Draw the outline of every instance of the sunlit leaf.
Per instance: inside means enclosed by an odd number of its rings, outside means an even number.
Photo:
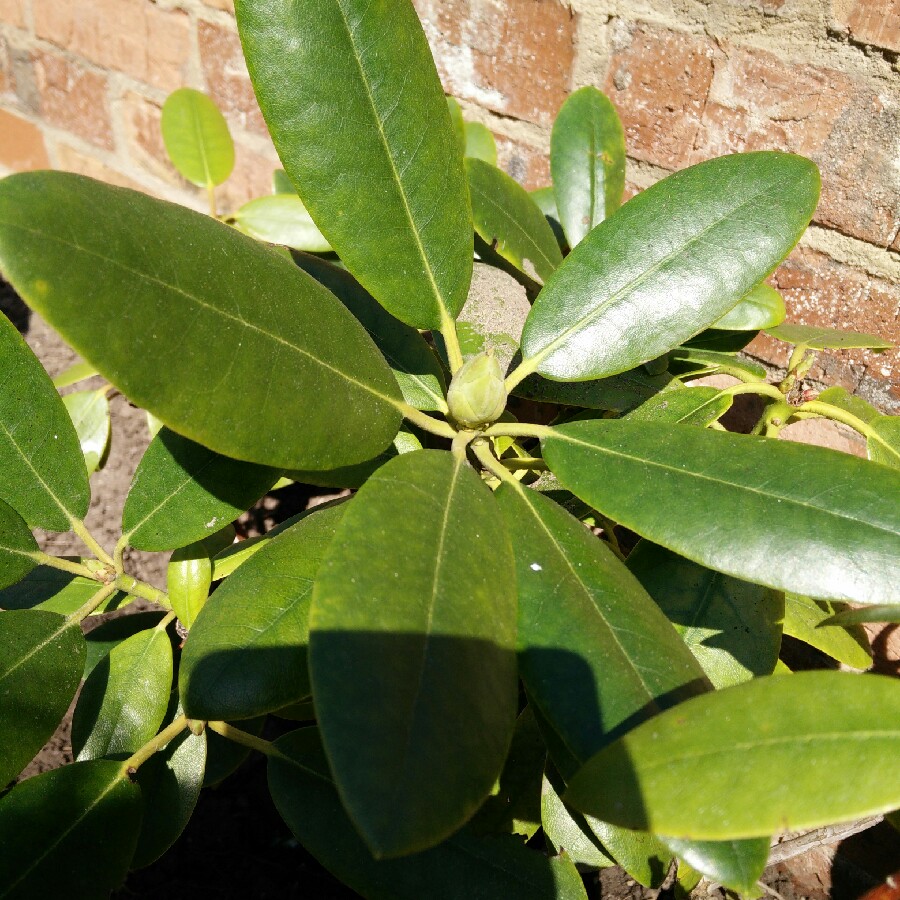
[[[847,608],[842,604],[819,600],[788,592],[785,596],[785,607],[783,628],[785,634],[810,645],[836,660],[857,669],[868,669],[872,663],[872,654],[864,629],[857,627],[825,623]]]
[[[327,252],[332,249],[319,231],[299,197],[294,194],[280,193],[257,198],[246,203],[233,213],[236,226],[244,233],[266,242],[312,252]]]
[[[63,397],[63,402],[72,420],[78,436],[88,473],[92,473],[101,467],[109,449],[110,431],[110,420],[109,403],[104,389],[98,390],[73,392]]]
[[[771,328],[781,324],[785,320],[786,312],[783,298],[775,289],[764,283],[760,283],[752,289],[724,316],[716,321],[713,328],[737,331],[755,331]]]
[[[497,166],[497,149],[495,140],[490,130],[484,125],[478,122],[464,122],[465,134],[465,157],[479,159],[493,166]]]
[[[893,345],[879,336],[851,331],[817,326],[809,326],[792,323],[785,323],[775,327],[767,328],[766,332],[771,336],[791,344],[802,344],[812,349],[835,349],[868,348],[876,350],[890,349]]]
[[[234,147],[226,121],[214,102],[202,92],[189,88],[182,88],[169,95],[162,109],[161,126],[163,139],[168,155],[182,176],[193,183],[202,187],[219,185],[227,180],[234,167]]]

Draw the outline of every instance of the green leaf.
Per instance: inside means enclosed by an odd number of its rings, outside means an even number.
[[[109,404],[105,389],[73,392],[62,398],[77,433],[88,473],[92,473],[101,467],[108,453],[110,437],[110,417]]]
[[[138,768],[137,779],[143,797],[144,807],[139,841],[129,868],[134,869],[141,868],[155,861],[167,851],[182,833],[194,810],[203,784],[206,756],[206,732],[196,736],[186,729]]]
[[[674,349],[670,352],[670,370],[673,374],[682,375],[691,374],[695,377],[702,375],[725,373],[730,374],[736,371],[746,373],[759,380],[764,380],[767,373],[764,367],[756,363],[736,357],[733,353],[682,346]]]
[[[38,561],[33,557],[41,551],[25,520],[11,507],[0,500],[0,588],[6,588],[19,582],[36,567]],[[0,608],[3,604],[3,594],[0,592]]]
[[[221,531],[173,552],[167,567],[167,591],[173,610],[184,628],[190,630],[207,600],[212,583],[213,567],[213,556],[233,543],[235,534],[234,528],[230,525]]]
[[[467,158],[479,159],[493,166],[497,166],[497,149],[495,140],[490,130],[483,124],[476,122],[464,122],[465,144],[465,154]]]
[[[864,630],[856,625],[847,627],[837,624],[825,624],[837,614],[846,610],[845,604],[816,600],[795,593],[786,593],[783,629],[785,634],[812,646],[834,659],[856,669],[868,669],[872,664],[872,653]]]
[[[495,493],[514,544],[519,600],[518,633],[519,672],[531,701],[577,762],[583,762],[607,743],[643,719],[706,686],[704,674],[664,616],[627,569],[598,538],[564,510],[537,492],[503,483]]]
[[[628,558],[627,566],[674,625],[714,686],[720,688],[772,673],[779,656],[785,605],[783,593],[710,570],[647,541],[641,541]]]
[[[353,821],[377,857],[400,855],[433,846],[465,823],[490,793],[506,757],[516,715],[515,611],[516,605],[512,554],[502,517],[488,488],[462,460],[446,452],[426,450],[398,456],[379,469],[360,490],[342,519],[316,579],[310,621],[310,670],[319,724],[341,797]]]
[[[875,350],[888,350],[894,345],[875,335],[815,326],[809,326],[792,323],[785,323],[780,325],[766,329],[767,334],[778,339],[794,345],[802,344],[814,350],[835,349],[867,348]]]
[[[554,192],[561,222],[570,246],[574,248],[595,226],[607,218],[621,206],[625,177],[625,140],[623,128],[613,105],[603,93],[591,86],[585,86],[571,94],[563,104],[554,123],[551,138],[550,165]]]
[[[716,321],[713,327],[717,329],[736,331],[755,331],[771,328],[781,324],[784,320],[786,315],[784,300],[778,291],[763,282],[753,288],[724,316]]]
[[[109,619],[86,633],[85,638],[87,650],[82,678],[86,680],[99,663],[103,661],[116,646],[126,639],[139,632],[156,627],[165,613],[159,611],[133,613]]]
[[[72,614],[87,602],[102,587],[97,581],[62,571],[54,567],[41,565],[32,570],[20,581],[0,591],[0,609],[15,610],[36,608],[65,615]],[[122,592],[116,592],[100,605],[92,615],[119,608],[131,600]],[[77,557],[62,557],[74,562],[91,562]]]
[[[207,756],[203,787],[212,787],[220,783],[238,769],[251,753],[250,748],[227,739],[207,728],[205,732],[207,739]],[[236,723],[240,730],[258,737],[262,735],[267,719],[266,715],[242,721]]]
[[[683,839],[716,841],[767,836],[776,832],[813,828],[889,811],[900,805],[900,757],[897,753],[900,725],[900,682],[884,676],[815,671],[762,678],[689,700],[645,723],[592,758],[570,783],[565,799],[579,809],[627,827],[642,828]],[[828,777],[832,772],[841,772],[840,780]]]
[[[882,416],[871,420],[868,424],[874,434],[867,437],[868,456],[872,461],[895,468],[900,468],[900,417],[894,416]]]
[[[860,397],[850,394],[843,388],[839,386],[833,386],[821,392],[816,398],[819,402],[826,403],[839,409],[850,413],[864,422],[869,423],[876,419],[880,418],[882,414],[876,409]]]
[[[87,363],[81,361],[73,364],[58,375],[52,379],[52,384],[58,389],[64,388],[91,377],[95,376],[97,372],[95,368]]]
[[[523,334],[522,350],[527,369],[558,380],[577,381],[614,375],[659,356],[715,322],[774,269],[796,243],[811,218],[819,193],[819,176],[813,162],[784,153],[764,152],[726,156],[701,163],[672,175],[633,198],[614,215],[597,226],[561,265],[535,302]]]
[[[276,253],[228,227],[185,208],[69,173],[40,172],[12,175],[0,183],[0,264],[22,297],[131,400],[180,433],[225,455],[284,468],[327,468],[359,462],[385,449],[400,423],[399,392],[384,361],[361,328],[331,294]],[[29,414],[38,418],[41,442],[50,426],[29,392]],[[91,316],[84,316],[85,296],[91,297]],[[75,511],[87,506],[86,486]]]
[[[156,734],[164,718],[170,694],[173,671],[172,646],[166,631],[157,626],[151,630],[142,631],[121,642],[98,664],[84,684],[72,721],[72,747],[77,759],[82,760],[135,752]]]
[[[466,143],[466,133],[465,124],[461,108],[455,98],[451,96],[447,96],[446,98],[450,114],[452,127],[458,141],[459,153],[464,154]]]
[[[167,153],[180,174],[189,181],[203,187],[219,185],[227,180],[233,169],[235,160],[234,147],[226,121],[214,102],[202,92],[189,88],[182,88],[170,94],[163,105],[161,121],[162,134]]]
[[[419,332],[398,320],[384,309],[347,271],[309,254],[295,254],[294,258],[298,266],[330,290],[347,308],[367,331],[391,368],[399,385],[405,402],[422,411],[446,411],[445,395],[446,389],[443,371],[435,355]]]
[[[503,171],[480,159],[467,158],[465,166],[472,202],[475,231],[499,255],[525,274],[544,283],[563,260],[555,237],[544,215],[525,189]]]
[[[900,551],[900,472],[824,448],[757,437],[651,423],[594,420],[557,427],[542,441],[545,460],[563,485],[609,518],[706,567],[767,586],[825,598],[869,603],[890,601],[900,595],[895,563]],[[815,472],[815,478],[797,478],[799,471]]]
[[[722,841],[689,841],[666,837],[665,842],[678,857],[710,880],[716,882],[745,897],[753,894],[767,864],[771,842],[769,836],[742,840]]]
[[[395,316],[415,328],[436,329],[455,316],[465,301],[471,273],[473,246],[472,224],[458,139],[422,27],[410,0],[373,5],[365,0],[319,0],[312,16],[289,0],[237,0],[236,13],[244,54],[259,103],[283,165],[320,230],[361,284]]]
[[[600,380],[569,383],[551,381],[536,375],[530,376],[514,388],[514,395],[541,402],[560,403],[568,405],[621,412],[625,412],[642,404],[674,382],[669,374],[651,376],[641,368]]]
[[[0,616],[0,695],[3,699],[0,710],[0,787],[17,776],[55,731],[67,709],[79,685],[85,656],[85,645],[78,623],[68,623],[61,615],[37,610],[3,612]]]
[[[717,388],[698,386],[657,394],[622,417],[631,421],[653,421],[674,424],[683,424],[704,427],[717,420],[729,409],[732,403],[732,397],[721,393]]]
[[[759,334],[759,330],[727,330],[716,327],[708,328],[686,341],[684,345],[671,351],[670,356],[684,349],[707,351],[723,354],[735,354],[745,349]]]
[[[855,609],[844,609],[824,621],[822,626],[838,625],[845,626],[869,622],[900,623],[900,603],[891,605],[872,605]]]
[[[306,728],[289,733],[274,743],[278,754],[268,757],[269,787],[277,809],[304,847],[344,883],[362,895],[373,900],[420,900],[425,897],[441,900],[475,897],[486,900],[587,900],[583,885],[569,857],[548,858],[529,849],[517,837],[478,838],[465,829],[432,849],[396,860],[375,860],[343,808],[319,740],[318,729]]]
[[[129,545],[142,550],[163,550],[180,548],[215,532],[247,510],[275,484],[279,477],[277,470],[240,461],[219,454],[164,427],[148,446],[134,474],[123,512],[122,532]]]
[[[5,900],[31,900],[38,897],[77,897],[81,900],[104,900],[124,881],[138,836],[142,808],[140,788],[129,780],[120,762],[92,761],[68,765],[26,780],[0,800],[0,896]]]
[[[3,373],[3,389],[0,393],[0,478],[0,498],[18,512],[30,527],[38,526],[52,531],[69,531],[72,518],[83,519],[90,503],[90,488],[75,429],[61,399],[44,369],[19,333],[6,316],[0,316],[0,369]],[[6,256],[22,254],[24,248],[15,244],[6,251],[2,224],[0,224],[0,267],[9,281],[16,283],[12,262]],[[0,187],[0,218],[3,214],[2,191]]]
[[[268,195],[249,201],[232,214],[236,227],[249,236],[269,243],[283,245],[300,250],[322,253],[331,251],[331,247],[319,231],[299,197],[294,193]]]
[[[311,694],[307,664],[308,622],[313,580],[347,505],[342,504],[304,514],[300,520],[270,540],[215,591],[194,626],[183,650],[178,686],[187,715],[199,719],[242,719],[270,712]]]
[[[283,169],[275,169],[272,174],[272,190],[273,194],[283,194],[296,195],[296,190],[293,184],[287,174]]]
[[[594,835],[622,868],[638,882],[647,887],[661,887],[670,866],[672,855],[666,846],[656,836],[644,831],[629,830],[591,816],[585,815],[585,819]]]

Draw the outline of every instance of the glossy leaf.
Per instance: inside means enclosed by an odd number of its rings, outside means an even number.
[[[361,834],[377,856],[401,855],[432,846],[459,828],[485,800],[500,773],[508,749],[516,714],[515,603],[512,553],[502,518],[487,487],[463,461],[445,452],[424,450],[399,456],[380,468],[355,496],[339,526],[316,579],[310,621],[310,669],[318,719],[342,800]]]
[[[33,556],[39,552],[38,544],[25,521],[13,508],[0,500],[0,588],[6,588],[19,582],[37,566],[37,561]],[[0,607],[3,606],[3,594],[0,592]]]
[[[13,610],[36,608],[69,616],[86,603],[100,588],[98,582],[89,578],[75,575],[50,566],[41,565],[33,569],[20,581],[0,591],[0,609]],[[126,593],[116,592],[100,605],[92,615],[119,608],[127,602]],[[71,561],[85,563],[90,562],[76,557],[63,557]]]
[[[204,788],[215,786],[235,772],[251,754],[250,748],[220,736],[208,728],[205,732],[207,739],[207,757],[203,784]],[[242,731],[260,737],[267,721],[266,715],[255,718],[241,721],[236,724]]]
[[[732,354],[738,353],[746,348],[759,334],[759,330],[728,330],[717,327],[718,323],[714,323],[714,327],[708,328],[686,341],[682,348],[675,348],[670,355],[678,353],[684,349],[710,351],[717,353]]]
[[[549,858],[525,847],[515,835],[480,839],[464,829],[432,849],[396,860],[376,860],[360,837],[343,808],[319,740],[318,729],[304,728],[283,736],[274,743],[279,754],[268,758],[269,787],[277,809],[304,847],[343,882],[363,896],[375,900],[420,900],[425,897],[446,900],[477,896],[486,900],[586,900],[583,884],[571,860],[566,857]]]
[[[900,603],[891,605],[873,605],[852,609],[845,609],[835,614],[824,621],[823,625],[838,625],[845,626],[868,622],[900,623]]]
[[[235,531],[231,525],[221,531],[174,551],[167,566],[167,591],[173,610],[184,628],[190,630],[207,600],[212,583],[213,567],[213,556],[234,542]]]
[[[685,839],[715,841],[759,837],[786,830],[813,828],[888,811],[900,804],[900,758],[897,753],[900,725],[900,682],[883,676],[816,671],[759,679],[692,699],[648,721],[592,758],[570,783],[565,799],[577,808],[628,827],[642,828]],[[829,780],[828,790],[822,790],[824,773],[841,772],[840,780]]]
[[[199,617],[185,645],[180,668],[179,687],[186,713],[194,719],[243,719],[272,711],[311,694],[307,664],[308,622],[313,580],[347,505],[343,504],[305,514],[294,524],[271,539],[216,590]]]
[[[129,545],[142,550],[178,549],[219,530],[249,508],[275,484],[279,477],[277,470],[236,460],[219,454],[164,427],[148,446],[134,474],[123,512],[122,530]]]
[[[472,202],[472,210],[476,232],[493,250],[523,273],[544,282],[562,262],[562,257],[555,237],[544,215],[525,189],[503,171],[480,159],[467,158],[465,165]]]
[[[892,344],[876,335],[823,327],[802,325],[794,323],[785,323],[773,328],[767,328],[766,332],[771,336],[794,345],[802,344],[815,350],[834,349],[868,348],[876,350],[883,350],[891,348]]]
[[[40,363],[7,317],[0,315],[0,370],[3,374],[3,389],[0,393],[0,478],[0,498],[18,512],[29,526],[58,531],[69,531],[71,518],[84,518],[90,502],[90,488],[75,429],[60,397]],[[14,264],[5,257],[21,254],[23,248],[14,244],[10,247],[4,239],[2,187],[0,187],[0,267],[8,280],[15,284]]]
[[[433,59],[414,8],[409,0],[375,6],[363,0],[320,0],[302,10],[289,0],[240,0],[236,4],[237,21],[251,80],[281,161],[320,230],[358,280],[393,315],[415,328],[436,329],[458,312],[465,300],[472,267],[473,235],[461,154]]]
[[[37,897],[77,897],[84,900],[104,900],[124,881],[137,839],[141,820],[141,789],[129,780],[120,761],[92,761],[68,765],[26,780],[0,800],[0,884],[4,900],[32,900]]]
[[[766,368],[749,360],[739,358],[732,353],[682,346],[672,350],[670,354],[670,372],[680,375],[693,374],[695,378],[703,375],[724,373],[729,374],[739,371],[747,374],[758,380],[765,380]]]
[[[245,234],[268,243],[283,245],[300,250],[322,253],[332,249],[316,226],[299,197],[294,194],[274,194],[254,199],[240,207],[233,215],[236,227]]]
[[[712,571],[647,541],[641,541],[629,557],[627,565],[679,632],[715,687],[721,688],[773,672],[780,650],[785,602],[781,592]]]
[[[131,636],[147,629],[156,628],[164,614],[160,611],[150,611],[130,614],[111,618],[86,633],[85,638],[87,650],[82,678],[86,680],[99,663],[103,661],[115,647]]]
[[[785,596],[784,633],[814,647],[837,661],[856,669],[868,669],[872,664],[872,653],[864,630],[858,627],[825,623],[847,607],[843,604],[835,604],[788,592]]]
[[[698,386],[657,394],[633,410],[625,414],[623,418],[632,421],[650,421],[692,425],[704,427],[717,420],[729,409],[732,403],[732,396],[724,395],[716,388]]]
[[[882,416],[869,421],[869,425],[874,434],[867,437],[868,456],[872,461],[895,468],[900,468],[900,416]]]
[[[623,128],[613,105],[603,93],[591,86],[585,86],[571,94],[562,105],[554,123],[551,138],[550,166],[559,217],[570,246],[574,248],[595,226],[607,218],[621,206],[625,177],[625,140]]]
[[[843,388],[839,386],[833,386],[821,392],[816,399],[820,402],[827,403],[853,415],[865,423],[869,423],[876,419],[880,418],[882,414],[876,409],[860,397],[850,394]]]
[[[272,194],[281,194],[296,195],[296,190],[293,184],[287,174],[283,169],[275,169],[272,174]]]
[[[203,187],[219,185],[227,180],[233,169],[235,160],[234,147],[226,121],[215,103],[202,92],[189,88],[182,88],[170,94],[163,105],[161,121],[162,136],[168,155],[182,176],[192,183]]]
[[[479,159],[493,166],[497,166],[497,149],[495,140],[490,130],[484,125],[478,122],[464,122],[465,138],[465,157]]]
[[[121,642],[92,672],[83,687],[72,721],[72,748],[77,759],[82,760],[135,752],[156,734],[163,720],[168,703],[173,673],[172,647],[166,631],[157,627],[134,635]]]
[[[900,595],[900,583],[896,578],[896,560],[900,551],[900,472],[827,449],[783,441],[652,423],[596,421],[561,425],[542,441],[545,460],[562,484],[606,516],[656,543],[711,569],[775,588],[826,598],[870,603],[891,601]],[[815,479],[798,479],[797,471],[816,472]]]
[[[753,895],[766,867],[771,843],[769,836],[742,840],[722,841],[689,841],[672,838],[665,841],[677,856],[710,880],[718,883],[744,897]]]
[[[771,328],[781,324],[784,320],[786,315],[784,300],[777,290],[764,283],[760,283],[753,288],[724,316],[714,323],[714,328],[735,331],[755,331]]]
[[[72,385],[78,382],[97,375],[96,369],[89,364],[82,361],[79,361],[70,366],[52,379],[52,383],[58,390]]]
[[[513,393],[518,396],[542,402],[561,403],[567,405],[622,412],[632,409],[647,401],[674,381],[669,374],[651,376],[641,369],[635,369],[614,376],[596,381],[574,382],[557,382],[548,380],[536,375],[531,376],[515,387]]]
[[[576,864],[602,868],[616,865],[615,860],[608,855],[599,841],[592,833],[583,815],[567,807],[561,799],[561,795],[565,790],[565,786],[557,772],[551,767],[544,777],[542,785],[541,802],[541,823],[547,840],[556,853],[565,851]]]
[[[703,673],[670,624],[637,581],[604,544],[578,521],[546,497],[525,488],[504,484],[495,493],[514,544],[519,601],[518,636],[519,672],[530,699],[579,763],[644,718],[707,686]]]
[[[109,449],[110,433],[110,412],[105,390],[98,390],[74,392],[63,397],[63,402],[71,418],[78,436],[88,473],[92,473],[101,467]]]
[[[295,254],[294,259],[301,268],[331,291],[349,310],[365,328],[392,370],[406,402],[416,408],[425,411],[444,411],[446,389],[443,371],[434,353],[417,330],[401,322],[385,310],[347,271],[309,254]]]
[[[522,350],[528,369],[558,380],[577,381],[613,375],[660,356],[718,320],[785,257],[807,226],[819,195],[819,175],[813,163],[789,154],[765,152],[733,155],[710,160],[669,176],[627,202],[614,216],[604,221],[567,257],[536,300],[523,335]]]
[[[133,402],[151,412],[180,433],[223,454],[284,468],[326,468],[359,462],[385,449],[399,426],[398,391],[389,370],[364,332],[332,295],[278,254],[208,217],[145,195],[59,171],[12,175],[0,183],[0,264],[20,295]],[[36,416],[42,441],[50,419],[37,410],[29,393],[29,415]],[[91,297],[91,316],[84,316],[84,296]]]
[[[627,829],[585,814],[585,820],[593,833],[621,867],[638,882],[647,887],[661,887],[670,866],[672,855],[667,846],[654,835],[647,832]]]
[[[453,131],[457,138],[459,150],[462,155],[465,152],[466,138],[465,124],[461,108],[455,98],[451,96],[446,97]]]
[[[0,786],[4,786],[18,774],[38,752],[55,731],[66,711],[79,685],[85,656],[85,645],[78,623],[69,623],[60,615],[39,610],[6,611],[0,615],[0,695],[3,699],[0,709]]]

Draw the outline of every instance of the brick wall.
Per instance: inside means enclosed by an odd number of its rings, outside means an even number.
[[[447,90],[458,97],[468,118],[481,120],[496,133],[503,167],[530,188],[549,183],[547,152],[553,115],[569,91],[588,83],[607,91],[624,120],[629,151],[628,191],[637,192],[675,169],[724,153],[763,148],[789,149],[814,159],[823,173],[823,196],[812,226],[798,248],[773,277],[797,321],[870,330],[900,342],[900,0],[509,0],[415,0]],[[160,106],[170,90],[186,84],[209,91],[225,113],[237,140],[237,167],[221,198],[225,208],[267,191],[276,160],[245,73],[228,0],[0,0],[0,172],[50,166],[77,171],[204,208],[203,197],[178,178],[166,161],[159,132]],[[880,355],[853,351],[825,356],[816,374],[855,390],[887,411],[900,413],[900,350]],[[750,348],[765,361],[784,364],[776,343],[760,339]]]

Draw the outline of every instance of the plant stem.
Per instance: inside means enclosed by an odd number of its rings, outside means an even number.
[[[884,439],[865,422],[852,414],[830,404],[815,400],[811,400],[794,409],[794,415],[808,413],[818,417],[827,418],[844,424],[853,429],[868,439],[872,439],[882,444],[889,450],[896,452]]]
[[[524,360],[505,378],[505,387],[508,394],[522,381],[529,375],[533,373],[538,363],[537,357],[532,359]]]
[[[547,426],[543,425],[523,423],[502,423],[498,422],[484,430],[483,435],[487,437],[507,436],[514,437],[528,437],[541,438],[553,436],[554,432],[553,429]]]
[[[227,739],[260,752],[266,755],[277,756],[284,756],[274,746],[271,742],[241,730],[223,721],[209,721],[206,726],[216,733]]]
[[[401,401],[395,405],[403,414],[405,418],[423,430],[452,440],[458,432],[448,423],[428,415]]]
[[[90,533],[82,520],[75,518],[71,518],[70,523],[73,531],[82,541],[89,550],[99,559],[107,565],[114,565],[113,559],[102,547]]]
[[[171,603],[166,593],[145,582],[139,580],[127,574],[119,574],[113,583],[116,588],[125,592],[142,598],[155,603],[171,611]]]
[[[463,358],[455,321],[443,312],[440,331],[444,341],[450,366],[451,375],[455,375],[458,370],[463,366]]]
[[[478,438],[471,444],[473,453],[486,470],[502,481],[514,482],[518,487],[518,482],[506,468],[496,458],[491,451],[488,442],[483,438]]]
[[[524,457],[512,457],[499,460],[504,467],[510,470],[522,470],[547,471],[548,467],[542,458],[529,456]]]
[[[123,557],[125,549],[128,545],[128,541],[129,535],[122,535],[114,547],[113,556],[113,563],[116,573],[121,576],[124,572],[124,561]]]
[[[134,754],[122,763],[122,773],[131,776],[145,762],[157,752],[162,749],[183,731],[188,725],[187,717],[182,714]]]
[[[97,609],[107,599],[118,590],[114,584],[106,584],[101,587],[89,600],[66,618],[67,623],[81,622]]]
[[[728,396],[734,396],[744,394],[755,394],[767,396],[782,402],[784,396],[777,386],[763,382],[753,382],[730,386],[720,391],[717,397]]]
[[[81,563],[76,563],[70,560],[54,556],[39,551],[36,553],[30,554],[33,559],[37,561],[39,565],[43,565],[61,570],[75,575],[84,577],[99,581],[95,573]]]
[[[477,432],[469,430],[462,430],[456,434],[452,441],[451,451],[454,455],[461,458],[464,462],[466,458],[466,449],[472,441],[477,436]]]

